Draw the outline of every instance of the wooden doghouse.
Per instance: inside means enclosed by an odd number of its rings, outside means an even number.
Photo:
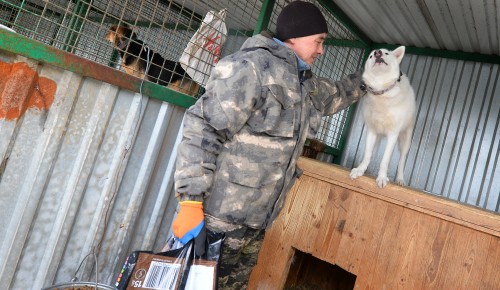
[[[285,289],[440,289],[500,289],[500,216],[425,193],[392,184],[380,190],[372,177],[362,177],[356,180],[350,180],[348,171],[337,166],[302,157],[297,165],[305,171],[290,192],[280,215],[266,234],[257,265],[252,273],[249,288],[262,290]]]

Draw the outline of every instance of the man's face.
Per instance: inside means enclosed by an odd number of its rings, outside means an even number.
[[[285,42],[297,55],[301,59],[311,66],[315,60],[318,56],[324,54],[323,45],[324,41],[326,37],[326,33],[320,33],[322,34],[317,34],[303,37],[293,38],[286,40]]]

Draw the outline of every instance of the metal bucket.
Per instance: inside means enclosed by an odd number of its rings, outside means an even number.
[[[42,288],[42,290],[91,290],[95,289],[100,290],[115,290],[115,288],[111,286],[94,282],[68,282],[70,283],[65,283],[49,286],[45,288]]]

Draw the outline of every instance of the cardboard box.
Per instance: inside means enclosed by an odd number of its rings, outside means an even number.
[[[129,290],[138,290],[142,289],[147,290],[155,289],[160,290],[174,290],[178,289],[180,283],[182,272],[184,268],[184,258],[177,258],[151,254],[147,253],[140,253],[126,289]]]

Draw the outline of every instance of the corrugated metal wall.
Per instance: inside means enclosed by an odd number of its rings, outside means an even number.
[[[28,110],[18,121],[0,120],[0,240],[0,284],[2,289],[35,289],[72,279],[81,262],[82,266],[76,276],[83,281],[94,281],[96,271],[100,282],[112,285],[127,255],[135,249],[158,250],[165,241],[177,204],[172,195],[175,150],[184,109],[174,105],[140,95],[82,75],[1,52],[0,59],[7,62],[22,61],[30,63],[41,75],[57,81],[58,89],[54,103],[49,111]],[[498,162],[499,156],[499,66],[409,55],[404,59],[403,70],[408,73],[417,93],[419,117],[406,170],[410,186],[498,211],[500,190]],[[321,72],[331,71],[331,67],[339,67],[330,76],[337,79],[342,69],[357,67],[361,48],[335,48],[334,63],[324,62]],[[350,168],[361,159],[364,138],[361,120],[356,116],[343,164]],[[253,29],[261,2],[215,1],[228,3],[235,19],[248,21]],[[238,34],[229,38],[224,49],[224,55],[238,49],[246,36]],[[109,63],[110,47],[103,47],[107,52],[102,63]],[[375,160],[367,173],[374,174],[377,164]],[[83,54],[94,55],[85,43]],[[96,267],[93,253],[100,249]],[[216,5],[211,2],[195,1],[201,5]],[[233,13],[248,8],[252,13]],[[233,26],[228,18],[229,29],[240,29]],[[394,173],[395,157],[391,165]],[[279,0],[278,7],[286,2]],[[233,5],[244,5],[241,9]],[[102,37],[93,35],[103,42]]]
[[[184,111],[181,107],[145,97],[103,82],[21,57],[0,53],[0,60],[7,63],[25,61],[42,76],[54,80],[58,85],[54,101],[49,110],[30,109],[18,120],[0,119],[0,144],[2,164],[0,168],[0,212],[2,245],[0,249],[0,284],[2,289],[39,289],[52,283],[70,281],[79,265],[83,261],[78,277],[82,281],[95,281],[94,255],[85,260],[88,254],[99,251],[97,269],[99,282],[113,284],[126,257],[131,251],[139,249],[158,251],[166,239],[177,203],[171,194],[175,150]]]
[[[378,43],[396,44],[400,43],[410,46],[456,51],[481,53],[487,55],[500,55],[500,26],[498,22],[500,15],[499,2],[495,0],[433,0],[368,1],[364,0],[354,0],[346,1],[336,0],[335,2],[361,30],[367,34],[373,42]]]
[[[448,198],[490,210],[499,212],[500,200],[500,169],[498,165],[500,150],[500,65],[412,55],[407,54],[402,63],[402,69],[409,77],[416,94],[417,106],[417,120],[405,169],[405,177],[409,186]],[[357,166],[363,156],[365,137],[363,122],[358,110],[353,122],[348,143],[341,164],[349,168]],[[384,140],[375,152],[366,174],[376,176],[385,144]],[[389,168],[389,177],[394,179],[399,151],[395,149]]]

